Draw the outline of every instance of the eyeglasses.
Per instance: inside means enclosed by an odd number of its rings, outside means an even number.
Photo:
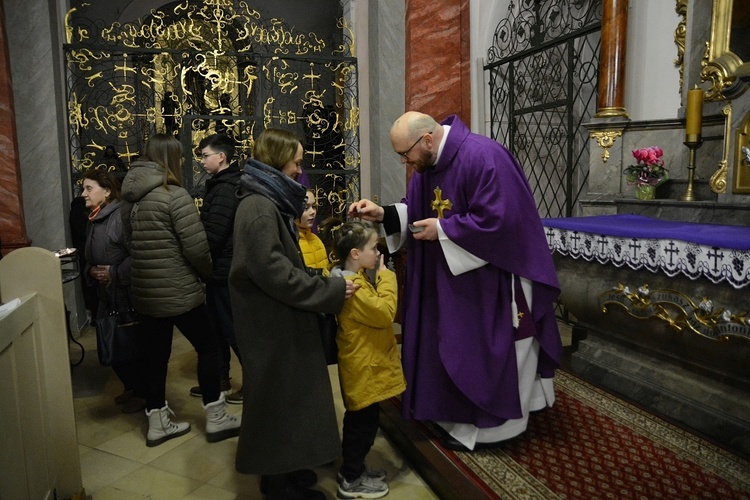
[[[421,135],[413,145],[405,151],[403,152],[397,152],[398,155],[407,160],[409,160],[408,155],[413,148],[427,135],[431,135],[432,133],[433,132],[429,132]]]
[[[203,158],[204,160],[213,155],[219,154],[222,152],[216,152],[207,154],[203,153],[201,156],[202,160]]]

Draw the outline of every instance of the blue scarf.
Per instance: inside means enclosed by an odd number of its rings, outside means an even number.
[[[300,218],[304,211],[306,203],[306,188],[280,171],[254,159],[250,159],[245,166],[240,181],[241,192],[240,196],[250,194],[260,194],[273,202],[287,222],[290,232],[296,241],[298,237],[298,229],[293,220]]]

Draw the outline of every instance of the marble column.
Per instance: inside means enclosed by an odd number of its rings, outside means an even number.
[[[469,0],[446,0],[438,2],[431,0],[406,0],[406,27],[405,31],[406,59],[405,76],[406,110],[414,110],[429,114],[439,121],[452,114],[457,114],[464,123],[471,124],[470,33]]]
[[[601,47],[599,78],[599,92],[596,117],[628,117],[627,112],[624,106],[624,86],[627,34],[628,0],[604,0],[602,16]]]
[[[21,179],[15,121],[10,65],[5,27],[4,5],[0,2],[0,242],[3,254],[8,254],[11,250],[31,245],[26,233],[22,198]]]

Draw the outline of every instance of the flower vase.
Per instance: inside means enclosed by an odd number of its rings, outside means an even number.
[[[655,194],[656,186],[648,184],[643,185],[637,185],[635,191],[637,200],[651,200],[655,199]]]

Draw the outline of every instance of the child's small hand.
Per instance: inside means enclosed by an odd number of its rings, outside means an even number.
[[[380,259],[380,261],[378,271],[382,271],[387,269],[387,267],[385,263],[385,256],[381,254]]]

